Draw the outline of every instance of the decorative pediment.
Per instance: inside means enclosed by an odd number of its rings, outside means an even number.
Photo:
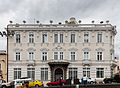
[[[96,51],[104,51],[106,49],[101,48],[97,48]]]
[[[67,50],[71,51],[77,51],[79,49],[75,48],[71,48]]]
[[[50,50],[46,48],[42,48],[42,49],[39,50],[41,51],[48,51]]]
[[[37,50],[33,48],[28,48],[27,50],[28,52],[35,51]]]
[[[17,48],[13,49],[16,51],[14,52],[21,52],[23,50],[18,48]]]
[[[91,49],[89,48],[84,48],[81,50],[86,51],[91,51]]]
[[[54,48],[53,47],[53,51],[64,51],[66,50],[62,48],[64,47],[58,46]]]

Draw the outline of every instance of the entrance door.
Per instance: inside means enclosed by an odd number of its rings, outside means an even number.
[[[62,76],[63,78],[63,70],[59,68],[55,70],[55,80],[57,80],[61,78]]]

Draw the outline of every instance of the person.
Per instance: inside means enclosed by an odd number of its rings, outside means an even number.
[[[88,78],[85,74],[83,78],[84,84],[87,84],[87,80]]]
[[[60,78],[60,86],[62,86],[62,75]]]

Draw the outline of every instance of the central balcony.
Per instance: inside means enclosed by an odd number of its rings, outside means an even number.
[[[35,60],[28,60],[26,61],[27,65],[28,66],[35,66]]]
[[[88,66],[92,65],[92,64],[91,60],[82,60],[82,65],[84,66],[88,65]]]

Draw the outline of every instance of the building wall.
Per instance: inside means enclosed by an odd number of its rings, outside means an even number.
[[[78,28],[70,27],[70,31],[68,28],[64,27],[56,28],[52,27],[46,28],[38,28],[40,29],[31,28],[33,29],[29,28],[25,29],[24,27],[17,29],[17,27],[8,27],[8,30],[12,30],[16,33],[14,34],[20,33],[21,37],[21,43],[16,43],[15,40],[15,35],[13,36],[9,36],[8,39],[8,60],[9,64],[8,71],[8,80],[13,80],[14,75],[14,71],[13,68],[17,68],[17,67],[21,68],[22,76],[27,76],[27,68],[30,67],[26,65],[29,63],[30,63],[28,59],[28,53],[29,49],[32,49],[33,50],[35,54],[35,58],[34,60],[35,66],[33,66],[35,69],[35,78],[37,79],[41,79],[40,76],[40,68],[45,67],[49,68],[48,69],[48,81],[52,80],[51,79],[51,75],[50,68],[48,64],[48,62],[54,61],[53,53],[55,48],[60,48],[63,50],[64,54],[64,61],[70,62],[70,66],[69,64],[68,68],[74,67],[78,68],[78,78],[82,78],[83,76],[83,68],[85,67],[89,67],[90,69],[90,73],[92,78],[95,78],[98,80],[102,80],[103,78],[96,78],[96,73],[96,68],[104,68],[104,79],[106,77],[110,77],[111,75],[111,68],[112,64],[115,64],[113,58],[111,59],[110,53],[112,53],[114,58],[114,39],[115,33],[116,32],[112,31],[113,26],[109,25],[108,24],[106,28],[106,25],[102,25],[105,27],[94,27],[88,28],[90,27],[85,27],[85,29],[81,27]],[[54,34],[57,33],[63,33],[64,37],[64,42],[62,43],[54,43]],[[87,61],[89,62],[85,62],[83,59],[83,53],[84,49],[89,49],[90,55],[90,60]],[[101,61],[97,61],[96,58],[96,53],[99,49],[103,51],[103,60]],[[46,61],[42,61],[42,49],[47,49],[48,55],[48,60]],[[18,50],[21,52],[21,60],[19,61],[15,61],[15,51]],[[76,60],[72,62],[70,59],[70,51],[72,50],[76,52]],[[83,41],[84,37],[83,36],[85,32],[88,32],[89,34],[89,38],[90,42],[88,43],[84,43]],[[101,32],[103,36],[103,42],[101,43],[97,43],[97,35],[100,31]],[[48,43],[42,43],[42,35],[43,33],[47,33],[48,35]],[[28,42],[29,36],[28,38],[29,33],[33,33],[34,35],[35,41],[34,43],[30,43]],[[70,43],[70,37],[71,33],[74,33],[76,36],[76,42],[74,43]],[[111,35],[113,39],[111,40],[113,41],[111,45],[110,43],[110,37]],[[85,66],[83,65],[87,63],[89,64],[89,66],[85,65]],[[67,79],[68,77],[68,73],[69,73],[67,69]]]
[[[1,74],[3,78],[1,78],[7,81],[7,55],[5,50],[0,50],[0,59],[1,69],[0,67],[1,71]]]

